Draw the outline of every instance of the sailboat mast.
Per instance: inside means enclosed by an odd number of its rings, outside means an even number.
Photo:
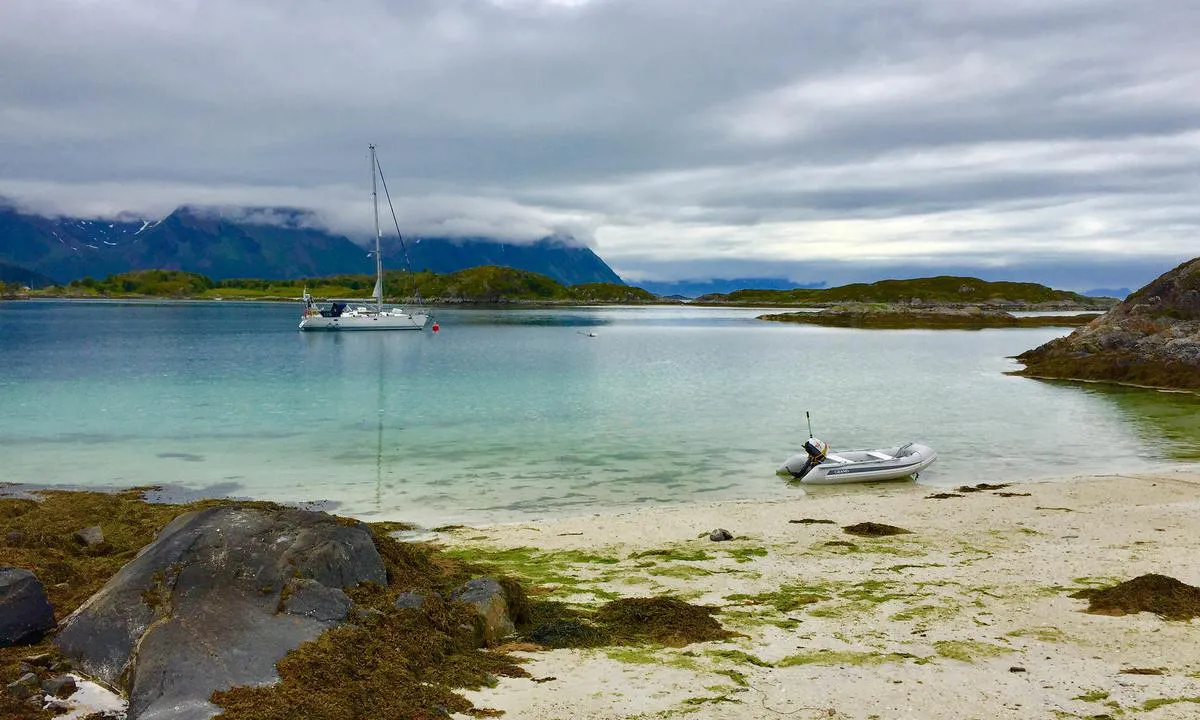
[[[374,221],[375,241],[374,253],[376,265],[376,274],[375,295],[377,303],[377,311],[382,312],[383,282],[383,268],[380,244],[380,229],[378,215],[377,184],[377,171],[376,148],[372,143],[370,147],[372,180],[371,181]]]

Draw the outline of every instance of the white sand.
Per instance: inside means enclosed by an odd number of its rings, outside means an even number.
[[[709,504],[457,530],[438,536],[448,547],[535,548],[543,552],[581,550],[622,559],[618,565],[576,561],[566,566],[581,582],[572,600],[600,604],[592,589],[632,598],[668,594],[724,608],[717,617],[725,627],[747,635],[726,641],[630,652],[558,650],[521,653],[534,679],[501,678],[497,686],[466,694],[479,707],[500,709],[513,719],[675,717],[733,720],[744,718],[1035,718],[1115,716],[1161,718],[1200,718],[1200,621],[1166,621],[1148,613],[1113,618],[1083,613],[1086,603],[1066,596],[1083,585],[1106,585],[1154,572],[1200,587],[1200,472],[1193,467],[1176,472],[1137,476],[1082,477],[1063,482],[1013,485],[1003,491],[1031,494],[1007,498],[987,491],[941,500],[926,497],[941,490],[907,484],[812,489],[792,500]],[[728,599],[729,595],[770,593],[786,585],[805,586],[826,599],[782,612],[767,604]],[[911,535],[866,540],[845,534],[840,527],[868,520],[913,530]],[[713,559],[694,561],[628,557],[634,553],[671,548],[706,551]],[[712,543],[706,533],[719,526],[734,533],[735,541]],[[768,666],[711,654],[730,649],[751,655]],[[1125,674],[1123,668],[1159,668],[1162,675]],[[801,518],[832,519],[835,524],[789,524]],[[767,551],[737,561],[730,551]],[[857,548],[827,546],[828,541],[851,541]]]

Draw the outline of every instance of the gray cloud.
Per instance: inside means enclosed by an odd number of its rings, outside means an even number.
[[[847,0],[837,3],[711,0],[342,0],[56,0],[7,0],[0,7],[0,191],[35,209],[82,214],[163,213],[178,203],[305,207],[328,226],[356,234],[365,229],[366,143],[377,142],[404,231],[527,239],[555,232],[574,233],[631,278],[670,279],[750,268],[819,267],[834,275],[845,261],[867,268],[933,267],[967,258],[978,266],[1009,269],[1106,263],[1112,285],[1130,258],[1167,267],[1200,251],[1194,207],[1200,194],[1200,6],[1191,0],[1135,5],[1122,0]]]

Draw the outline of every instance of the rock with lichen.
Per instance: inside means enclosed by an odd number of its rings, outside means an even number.
[[[1200,257],[1179,265],[1142,288],[1102,316],[1068,335],[1016,356],[1026,367],[1014,373],[1032,377],[1105,381],[1177,389],[1200,389]]]

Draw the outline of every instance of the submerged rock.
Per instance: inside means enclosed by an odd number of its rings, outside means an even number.
[[[1106,381],[1178,389],[1200,389],[1200,258],[1195,258],[1166,273],[1133,294],[1104,315],[1065,337],[1056,339],[1016,357],[1027,367],[1013,374],[1033,377]]]
[[[386,584],[385,568],[367,526],[346,524],[327,514],[297,510],[228,506],[182,514],[162,529],[157,538],[64,622],[54,642],[85,672],[128,693],[130,720],[161,718],[184,720],[209,718],[219,710],[207,700],[213,691],[239,685],[271,684],[277,680],[275,664],[288,651],[339,623],[350,607],[342,591],[364,581]]]
[[[55,627],[55,618],[43,586],[34,574],[22,568],[0,567],[0,647],[36,642],[46,632]]]

